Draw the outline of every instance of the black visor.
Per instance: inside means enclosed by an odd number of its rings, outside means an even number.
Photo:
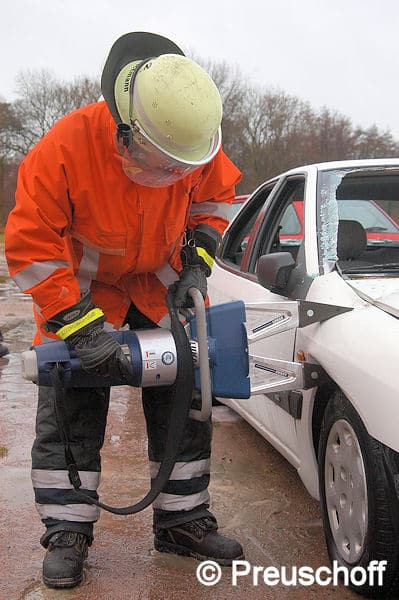
[[[116,79],[124,66],[131,62],[159,56],[163,54],[175,54],[184,55],[183,51],[173,42],[167,38],[156,34],[144,32],[131,32],[122,36],[113,44],[103,70],[101,81],[101,87],[103,96],[116,123],[120,123],[121,119],[117,107],[115,100],[114,89]]]

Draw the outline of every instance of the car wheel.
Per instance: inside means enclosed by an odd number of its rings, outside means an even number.
[[[337,561],[338,565],[347,567],[349,573],[347,583],[357,593],[375,598],[396,598],[399,588],[399,454],[370,436],[354,408],[342,392],[338,390],[333,394],[326,407],[321,426],[318,457],[321,509],[328,552],[332,562]],[[386,569],[382,574],[382,586],[377,573],[368,572],[367,582],[362,581],[362,571],[354,567],[367,568],[371,561],[387,561]]]

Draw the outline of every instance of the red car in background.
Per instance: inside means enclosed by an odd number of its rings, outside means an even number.
[[[374,200],[352,200],[338,200],[338,211],[340,220],[355,220],[361,223],[366,232],[368,245],[378,244],[382,242],[388,243],[391,241],[395,241],[399,243],[399,224]],[[303,201],[294,201],[287,209],[282,221],[282,226],[279,236],[280,240],[303,240]],[[235,197],[232,206],[232,219],[238,213],[250,195],[239,195]]]

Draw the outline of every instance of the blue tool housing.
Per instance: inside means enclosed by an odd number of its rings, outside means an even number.
[[[210,307],[206,309],[206,314],[212,395],[227,398],[250,398],[249,362],[248,347],[245,324],[246,318],[244,302],[236,301]],[[197,340],[197,327],[196,320],[194,316],[189,322],[191,334],[189,338]],[[195,369],[195,388],[200,390],[200,375],[198,369]]]

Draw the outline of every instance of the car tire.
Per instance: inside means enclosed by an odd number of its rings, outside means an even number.
[[[370,436],[357,412],[342,392],[338,390],[332,395],[325,409],[320,432],[318,457],[321,510],[327,547],[331,563],[335,561],[348,569],[347,585],[363,596],[375,598],[399,598],[399,454]],[[367,568],[371,561],[387,561],[381,584],[377,572],[373,573],[374,582],[369,571],[366,583],[362,581],[362,571],[354,567]]]

